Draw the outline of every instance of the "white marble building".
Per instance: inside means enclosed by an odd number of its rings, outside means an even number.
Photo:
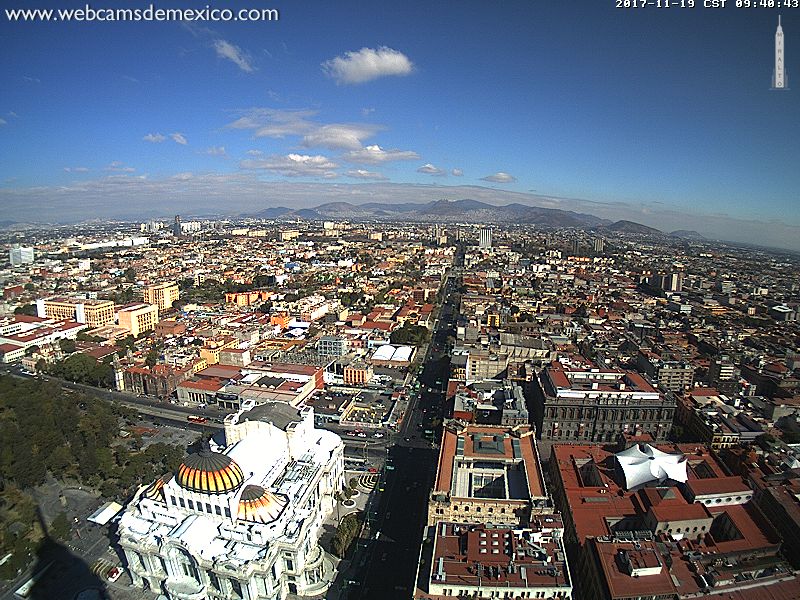
[[[334,578],[333,562],[318,544],[323,522],[335,507],[334,494],[343,487],[343,443],[336,434],[315,428],[312,409],[297,410],[286,404],[275,402],[247,408],[225,418],[226,447],[213,450],[209,447],[187,457],[177,472],[140,489],[119,521],[119,542],[126,556],[134,585],[161,593],[173,600],[279,600],[291,594],[301,597],[321,596]]]

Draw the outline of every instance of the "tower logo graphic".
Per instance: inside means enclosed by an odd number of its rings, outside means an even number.
[[[772,80],[772,89],[777,90],[784,90],[788,89],[788,76],[786,72],[784,58],[784,36],[781,23],[781,18],[779,14],[779,19],[777,29],[775,35],[775,62]]]

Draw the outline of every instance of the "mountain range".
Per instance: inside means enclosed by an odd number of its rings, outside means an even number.
[[[527,223],[553,227],[597,227],[611,224],[609,220],[602,219],[590,214],[518,204],[494,205],[470,199],[452,201],[446,200],[433,201],[426,203],[407,203],[393,204],[372,202],[358,205],[345,202],[326,203],[313,208],[299,209],[292,209],[285,207],[271,207],[246,216],[268,219],[292,219],[325,220],[331,219],[433,222],[460,222],[505,224],[512,223]]]

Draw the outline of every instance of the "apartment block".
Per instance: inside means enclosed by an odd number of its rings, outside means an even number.
[[[127,305],[118,311],[118,322],[119,326],[126,329],[134,336],[139,336],[141,333],[155,330],[158,320],[158,306],[151,304],[142,304]]]
[[[97,300],[81,298],[49,298],[47,299],[38,299],[36,303],[38,316],[42,318],[50,318],[73,321],[85,324],[93,328],[113,323],[115,319],[115,310],[113,300]]]
[[[159,310],[163,311],[171,308],[174,302],[178,300],[180,296],[180,291],[178,285],[172,281],[158,284],[145,287],[143,291],[143,301],[150,304],[155,304]]]

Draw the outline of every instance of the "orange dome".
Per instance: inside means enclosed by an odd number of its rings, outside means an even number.
[[[205,448],[196,454],[190,454],[184,461],[178,469],[175,481],[183,488],[190,491],[208,494],[222,494],[234,491],[240,487],[244,480],[244,475],[238,464],[226,455]]]
[[[168,478],[162,477],[159,478],[149,486],[145,490],[142,495],[147,498],[156,501],[164,502],[163,487],[165,483],[171,476],[171,474]]]
[[[287,503],[286,497],[279,496],[257,485],[248,485],[243,490],[239,501],[237,515],[239,519],[264,523],[269,523],[275,521],[283,510]]]

